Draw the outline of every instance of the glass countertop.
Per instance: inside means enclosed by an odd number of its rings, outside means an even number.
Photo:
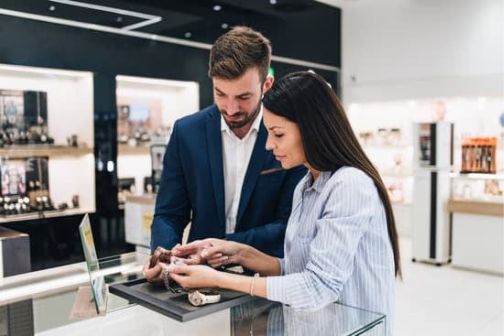
[[[6,307],[32,300],[33,328],[36,335],[47,336],[72,335],[76,336],[103,335],[206,335],[372,335],[387,335],[386,319],[384,315],[336,303],[315,311],[296,310],[278,303],[258,298],[254,300],[186,322],[179,322],[171,318],[130,302],[109,292],[107,312],[104,316],[97,316],[86,319],[71,319],[70,315],[79,286],[87,285],[89,281],[85,263],[78,264],[1,279],[0,286],[0,315],[4,314],[4,324]],[[100,269],[109,285],[141,278],[141,266],[148,256],[136,253],[132,253],[100,260]]]

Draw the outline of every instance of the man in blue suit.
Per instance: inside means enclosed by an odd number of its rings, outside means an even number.
[[[181,242],[183,231],[187,224],[191,222],[189,241],[211,237],[224,238],[253,246],[270,255],[283,256],[284,233],[291,210],[293,190],[306,171],[302,166],[286,171],[265,147],[267,132],[262,122],[262,94],[270,89],[274,78],[268,75],[271,58],[271,42],[261,34],[247,27],[236,27],[217,39],[210,52],[209,75],[212,79],[215,104],[176,122],[164,157],[163,172],[157,197],[154,219],[152,226],[151,245],[152,250],[159,246],[170,249]],[[152,281],[159,277],[160,266],[152,269],[144,268],[145,276]]]

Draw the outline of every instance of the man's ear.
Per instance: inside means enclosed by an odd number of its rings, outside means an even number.
[[[263,93],[267,92],[273,85],[274,81],[274,77],[270,75],[267,75],[267,76],[264,83],[263,84]]]

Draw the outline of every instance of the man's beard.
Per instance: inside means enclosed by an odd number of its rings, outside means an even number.
[[[259,113],[261,109],[261,106],[262,102],[260,99],[256,107],[253,111],[249,113],[245,112],[241,112],[241,111],[234,114],[236,116],[244,116],[246,117],[242,120],[234,121],[229,121],[226,117],[227,113],[223,110],[220,111],[226,123],[230,129],[238,129],[243,127],[254,122],[255,119]]]

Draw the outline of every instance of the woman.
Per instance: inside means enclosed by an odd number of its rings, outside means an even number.
[[[174,249],[174,254],[180,256],[189,255],[199,252],[213,268],[228,263],[235,263],[260,274],[258,278],[219,272],[207,266],[170,266],[170,276],[185,288],[217,287],[235,290],[287,304],[294,308],[317,309],[335,301],[386,314],[389,322],[392,317],[394,297],[394,277],[400,275],[398,239],[390,201],[385,187],[378,173],[359,145],[344,111],[336,95],[322,77],[310,72],[298,72],[287,75],[277,82],[264,98],[264,123],[268,131],[267,148],[272,151],[285,170],[303,164],[310,171],[299,183],[294,193],[292,210],[285,236],[285,257],[280,259],[266,255],[247,245],[215,239],[197,241]]]

